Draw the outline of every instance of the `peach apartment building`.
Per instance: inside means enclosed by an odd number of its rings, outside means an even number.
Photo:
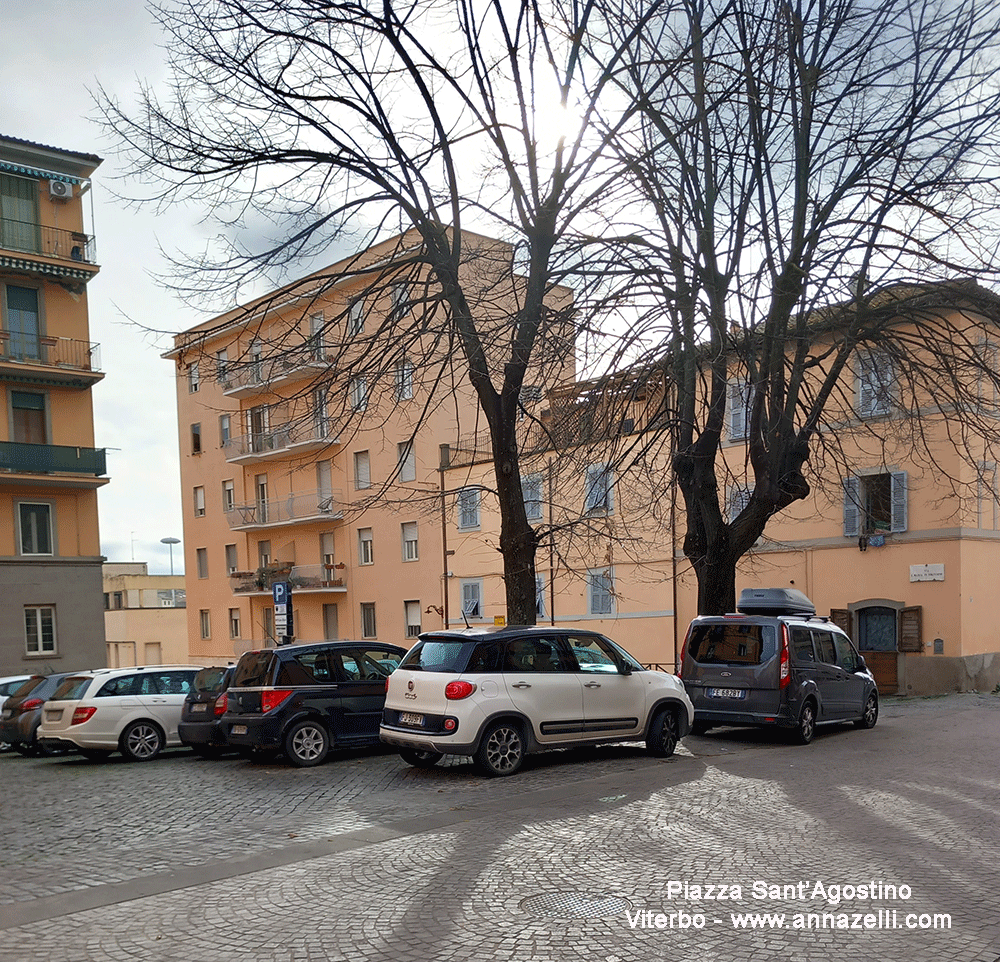
[[[185,664],[188,660],[188,644],[185,605],[185,579],[183,575],[150,575],[146,562],[108,562],[103,565],[103,591],[108,667],[174,664]]]
[[[104,617],[101,607],[101,563],[96,490],[107,482],[104,449],[95,448],[91,390],[102,378],[98,345],[90,342],[86,287],[98,271],[94,236],[84,226],[84,199],[100,157],[0,136],[0,496],[0,674],[88,668],[105,665]]]
[[[255,647],[275,644],[284,633],[300,641],[328,638],[375,639],[407,647],[421,630],[444,625],[449,556],[443,542],[442,509],[448,517],[458,511],[455,495],[445,489],[439,451],[476,423],[477,402],[460,366],[448,366],[455,345],[437,344],[435,327],[410,332],[397,351],[379,354],[388,318],[419,309],[416,302],[433,299],[419,268],[393,282],[391,263],[410,241],[403,234],[180,334],[166,356],[176,364],[183,506],[188,630],[191,660],[228,658]],[[508,325],[512,306],[503,291],[512,276],[510,248],[487,238],[463,233],[465,247],[473,252],[467,268],[490,302],[478,307],[498,325]],[[291,586],[292,632],[283,632],[276,621],[273,588],[277,582]]]

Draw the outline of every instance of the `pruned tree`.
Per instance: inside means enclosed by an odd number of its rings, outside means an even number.
[[[682,0],[659,6],[608,0],[600,32],[591,32],[589,53],[600,60],[604,43],[615,52],[616,90],[631,112],[627,123],[615,112],[606,123],[623,171],[614,221],[608,224],[610,277],[620,300],[636,306],[635,339],[652,347],[633,369],[663,372],[662,404],[654,419],[668,431],[673,468],[664,481],[680,485],[686,522],[683,550],[698,576],[700,612],[734,610],[736,565],[765,530],[770,518],[806,496],[817,483],[849,473],[844,441],[870,438],[875,449],[900,444],[943,472],[945,447],[974,464],[997,447],[995,339],[999,304],[987,286],[996,279],[1000,93],[994,70],[1000,37],[997,3],[918,0]],[[734,478],[747,485],[747,496],[728,517],[724,488]],[[958,491],[964,480],[949,470],[945,475]]]
[[[502,528],[500,537],[509,621],[534,623],[534,559],[540,533],[525,516],[516,425],[526,379],[559,380],[574,374],[574,333],[586,295],[586,282],[576,288],[576,303],[559,285],[576,276],[589,248],[576,226],[606,191],[610,171],[587,118],[601,97],[609,74],[584,56],[593,1],[420,0],[340,3],[315,0],[165,0],[153,6],[167,34],[172,78],[167,95],[145,88],[134,111],[100,95],[106,122],[123,144],[137,179],[150,185],[148,203],[201,203],[244,242],[179,263],[174,282],[189,292],[240,297],[263,275],[300,274],[345,237],[361,248],[378,239],[399,234],[400,243],[377,262],[360,258],[352,272],[367,298],[389,303],[394,285],[407,284],[406,310],[386,309],[362,341],[341,336],[351,325],[350,313],[324,319],[323,335],[332,358],[327,378],[310,384],[343,412],[357,411],[348,394],[360,370],[371,380],[392,377],[397,358],[405,353],[439,404],[460,381],[471,384],[488,434]],[[302,288],[303,310],[330,285],[345,279],[311,271]],[[470,241],[470,230],[497,237],[510,247]],[[271,343],[266,350],[279,353],[289,346]],[[581,102],[572,101],[577,89],[588,91]],[[245,238],[267,234],[256,247]]]

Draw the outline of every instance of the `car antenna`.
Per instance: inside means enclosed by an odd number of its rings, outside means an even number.
[[[468,619],[466,610],[465,610],[464,605],[462,609],[462,614],[464,622],[467,629],[471,629],[471,625]]]

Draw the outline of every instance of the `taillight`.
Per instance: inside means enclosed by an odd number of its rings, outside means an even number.
[[[780,661],[779,680],[779,688],[784,688],[790,683],[790,658],[789,653],[788,630],[787,626],[783,624],[781,636],[782,640],[781,645]]]
[[[292,690],[288,689],[272,689],[262,691],[261,696],[261,708],[263,713],[267,713],[275,708],[279,705],[292,694]]]
[[[22,713],[34,710],[40,708],[44,702],[43,699],[37,698],[36,698],[23,701],[18,708],[18,712]]]
[[[447,684],[445,688],[445,695],[448,700],[461,700],[471,695],[476,689],[475,685],[466,681],[452,681]]]
[[[389,683],[390,679],[387,675],[385,682],[385,693],[388,694],[389,687]]]
[[[224,692],[219,695],[215,702],[213,711],[215,716],[220,716],[226,712],[228,705],[228,699],[227,694]]]
[[[96,712],[96,707],[77,707],[74,711],[72,716],[71,725],[81,724],[89,720]]]

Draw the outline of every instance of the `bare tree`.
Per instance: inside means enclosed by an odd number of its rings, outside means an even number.
[[[619,298],[636,306],[635,340],[653,346],[634,372],[662,372],[661,406],[653,420],[669,430],[673,478],[682,492],[686,519],[684,551],[698,575],[700,612],[734,610],[736,566],[775,514],[805,497],[832,465],[847,471],[841,442],[849,435],[888,445],[890,433],[941,469],[941,440],[975,464],[998,440],[995,404],[982,404],[983,383],[995,390],[997,301],[986,285],[996,279],[1000,96],[994,70],[1000,36],[997,4],[914,0],[678,0],[666,6],[607,2],[601,32],[591,31],[590,51],[630,49],[614,68],[619,95],[631,114],[626,123],[616,112],[607,124],[624,170],[615,217],[607,232],[619,255],[606,267]],[[855,382],[878,394],[888,371],[894,384],[890,406],[859,407]],[[724,485],[735,476],[746,482],[750,496],[727,518]],[[747,443],[734,460],[727,448],[727,416],[736,413]]]
[[[397,233],[401,241],[377,263],[360,257],[351,272],[363,282],[366,297],[388,303],[394,285],[407,284],[406,310],[386,309],[362,342],[343,337],[351,317],[326,318],[323,334],[335,355],[322,387],[346,414],[352,373],[364,370],[370,381],[390,378],[400,355],[411,358],[435,404],[451,396],[457,381],[471,382],[488,435],[502,526],[500,541],[510,622],[534,623],[536,531],[525,516],[516,425],[527,378],[557,381],[574,373],[574,333],[587,284],[576,288],[576,305],[560,285],[576,275],[589,247],[576,225],[606,191],[610,171],[588,121],[610,74],[583,56],[594,0],[508,3],[503,0],[422,0],[340,3],[323,0],[164,0],[155,7],[168,38],[173,81],[166,96],[146,88],[135,110],[102,98],[104,117],[132,158],[134,176],[152,186],[145,199],[152,203],[201,202],[237,237],[271,234],[274,239],[216,249],[179,266],[174,282],[191,293],[230,294],[235,301],[265,273],[299,272],[347,236],[360,246]],[[311,272],[299,290],[305,307],[343,277]],[[498,237],[510,247],[470,241],[470,229]],[[583,101],[573,101],[577,89],[589,91]]]

